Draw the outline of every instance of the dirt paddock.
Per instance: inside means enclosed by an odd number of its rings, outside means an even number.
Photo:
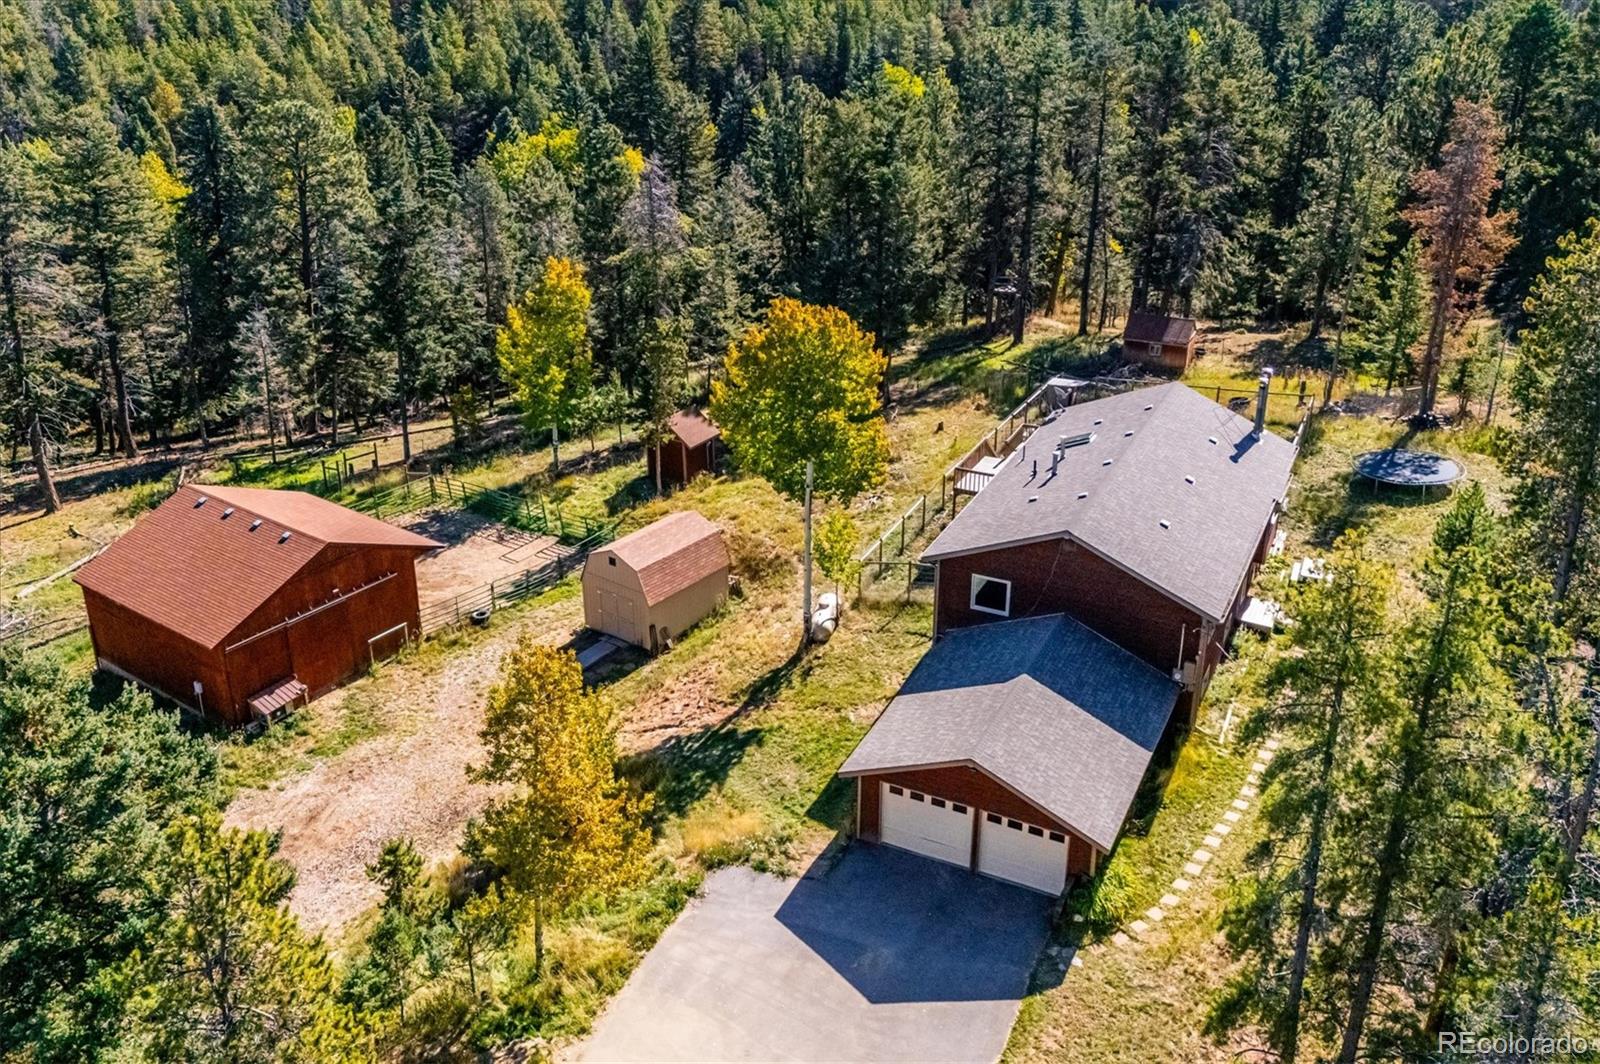
[[[413,515],[404,523],[404,527],[445,544],[444,549],[419,558],[416,568],[420,604],[426,606],[496,580],[539,567],[554,558],[561,545],[555,537],[523,532],[469,511],[440,509]]]

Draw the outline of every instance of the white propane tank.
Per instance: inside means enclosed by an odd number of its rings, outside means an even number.
[[[818,603],[812,614],[811,631],[812,642],[824,643],[829,639],[838,625],[839,615],[839,601],[837,595],[831,592],[822,594],[818,599]]]

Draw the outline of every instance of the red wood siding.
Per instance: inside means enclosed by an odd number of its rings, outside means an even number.
[[[1065,833],[1070,837],[1068,875],[1090,874],[1093,844],[1075,833],[1067,826],[985,774],[969,766],[951,766],[938,768],[906,770],[857,778],[859,800],[857,832],[862,839],[879,842],[880,783],[892,783],[966,804],[980,811],[974,822],[981,820],[982,812],[989,811]],[[971,858],[975,869],[976,851]]]
[[[647,474],[652,481],[655,477],[657,457],[660,453],[662,482],[684,485],[702,472],[715,472],[715,450],[719,441],[713,439],[697,447],[689,447],[675,439],[660,446],[647,448]]]
[[[418,632],[418,605],[414,549],[393,547],[329,545],[319,552],[216,648],[202,648],[86,589],[85,600],[97,656],[117,669],[186,704],[193,705],[192,682],[198,678],[205,686],[205,711],[232,724],[248,723],[247,698],[276,681],[297,676],[314,698],[369,667],[368,639],[396,625],[407,623],[414,639]],[[276,631],[268,631],[289,618],[328,605]],[[364,588],[391,572],[393,578]]]
[[[970,608],[971,577],[978,574],[1011,581],[1011,618],[1066,613],[1167,674],[1180,664],[1180,642],[1185,662],[1197,656],[1202,620],[1199,615],[1077,544],[1061,539],[1001,548],[991,551],[939,560],[937,578],[937,635],[955,628],[1005,619]]]
[[[181,704],[199,709],[192,685],[198,680],[203,686],[206,709],[224,714],[232,701],[221,655],[215,648],[206,648],[148,620],[96,592],[84,589],[85,606],[97,662],[132,677]]]

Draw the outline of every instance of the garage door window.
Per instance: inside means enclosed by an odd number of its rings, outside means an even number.
[[[971,592],[970,605],[973,610],[1000,616],[1009,616],[1011,585],[1009,581],[973,573],[971,580]]]
[[[889,785],[889,793],[893,795],[900,796],[904,794],[903,788],[895,785]]]

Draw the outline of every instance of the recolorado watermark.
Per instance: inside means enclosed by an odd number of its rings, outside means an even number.
[[[1464,1031],[1446,1031],[1439,1034],[1439,1052],[1462,1056],[1481,1056],[1492,1060],[1583,1056],[1600,1050],[1600,1042],[1592,1042],[1581,1036],[1547,1036],[1485,1035]]]

